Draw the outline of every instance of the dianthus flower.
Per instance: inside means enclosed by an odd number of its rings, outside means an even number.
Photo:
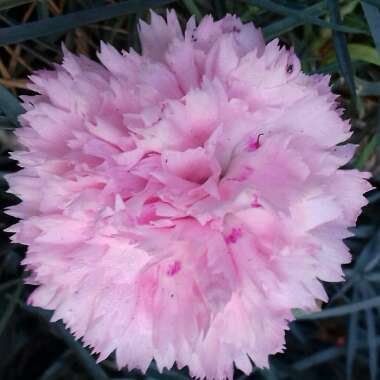
[[[37,286],[29,300],[32,305],[54,310],[53,320],[62,319],[71,331],[103,359],[115,350],[118,366],[145,370],[154,358],[159,369],[188,366],[192,376],[211,379],[232,378],[234,366],[249,374],[253,363],[260,367],[268,366],[268,355],[284,350],[284,333],[293,317],[292,309],[317,310],[318,300],[328,301],[321,281],[342,281],[341,264],[350,262],[350,255],[343,242],[366,202],[362,194],[368,190],[367,174],[341,168],[353,155],[354,145],[340,145],[351,135],[349,122],[343,120],[326,76],[303,74],[294,51],[279,47],[278,39],[265,45],[261,31],[229,14],[218,22],[207,16],[197,26],[193,17],[189,20],[183,33],[174,12],[167,12],[167,21],[152,12],[150,24],[140,23],[142,56],[131,50],[121,54],[109,45],[102,43],[98,62],[65,51],[63,63],[50,71],[41,71],[31,76],[30,89],[38,94],[22,98],[26,113],[19,118],[23,126],[16,133],[24,149],[12,154],[23,170],[8,176],[11,191],[23,200],[8,212],[21,220],[11,228],[14,241],[29,246],[24,263],[31,274],[28,282]]]

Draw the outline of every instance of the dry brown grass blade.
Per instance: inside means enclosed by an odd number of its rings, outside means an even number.
[[[22,18],[22,23],[23,23],[27,22],[36,7],[37,2],[34,2],[29,5],[29,6]]]
[[[10,54],[11,58],[8,70],[11,75],[14,73],[17,63],[21,64],[21,65],[30,72],[34,71],[33,70],[33,69],[25,60],[21,55],[21,47],[22,46],[18,45],[13,49],[9,46],[5,46],[4,49]]]
[[[76,28],[78,29],[75,29],[75,38],[76,52],[80,54],[88,55],[90,51],[89,45],[90,43],[90,38],[89,36],[84,29],[80,28]]]
[[[60,12],[62,12],[66,4],[66,0],[60,0],[59,2],[59,6]]]
[[[21,48],[20,45],[16,45],[14,49],[9,48],[9,46],[4,46],[5,50],[9,53],[10,57],[8,68],[9,73],[13,76],[14,73],[17,66],[17,64],[19,61],[19,57],[21,52]]]
[[[11,79],[11,75],[8,70],[8,69],[3,62],[1,58],[0,59],[0,73],[3,79]]]
[[[54,16],[58,16],[62,12],[62,8],[58,7],[52,0],[47,0],[48,7],[50,11]]]
[[[0,84],[6,87],[10,90],[15,93],[15,89],[27,89],[27,80],[21,79],[0,79]]]
[[[8,70],[8,69],[0,57],[0,73],[2,77],[0,80],[1,81],[11,81],[11,75]],[[9,88],[15,96],[16,94],[16,92],[14,86],[13,88],[9,87]]]

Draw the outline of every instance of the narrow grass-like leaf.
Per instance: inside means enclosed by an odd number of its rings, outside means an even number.
[[[366,275],[365,276],[366,280],[370,282],[380,283],[380,274],[379,272],[375,273],[377,272],[373,273],[370,273]]]
[[[269,25],[263,28],[263,33],[266,40],[270,40],[287,32],[303,24],[308,21],[306,21],[294,16],[289,16],[281,20],[270,23]],[[325,0],[306,8],[302,10],[302,12],[311,16],[318,17],[326,12],[325,4]]]
[[[300,360],[293,364],[293,368],[300,371],[305,370],[309,368],[332,360],[344,354],[346,350],[342,347],[332,347],[316,353],[306,358]]]
[[[353,364],[357,349],[358,343],[358,330],[359,312],[351,313],[349,320],[348,333],[347,348],[347,352],[346,369],[347,379],[351,379],[352,377]],[[357,287],[354,291],[353,301],[357,303],[358,297],[358,292]]]
[[[30,3],[35,0],[0,0],[0,11],[9,9],[25,4]]]
[[[377,157],[380,158],[380,107],[378,107],[376,118],[376,128],[377,146]],[[380,83],[379,81],[378,85],[379,93],[380,91]]]
[[[32,39],[42,50],[46,50],[46,49],[55,53],[59,53],[61,51],[57,47],[51,44],[44,41],[42,41],[38,39]],[[7,16],[0,14],[0,19],[5,22],[8,26],[13,27],[18,26],[16,25],[21,25],[14,20]],[[20,44],[27,52],[29,47],[25,44]],[[0,30],[0,35],[1,33],[1,28]]]
[[[346,2],[342,4],[341,9],[341,14],[343,18],[348,15],[353,14],[360,1],[361,0],[351,0],[348,2]]]
[[[377,136],[373,136],[371,139],[362,150],[357,158],[355,163],[355,167],[361,170],[365,168],[365,164],[371,155],[375,152],[377,141]]]
[[[354,274],[357,274],[365,269],[366,265],[370,262],[372,257],[373,257],[373,253],[380,250],[380,231],[378,231],[371,239],[366,245],[362,251],[359,257],[356,261],[354,268]]]
[[[380,262],[380,251],[376,251],[375,254],[375,255],[367,264],[364,269],[364,272],[371,272]]]
[[[297,319],[302,320],[313,320],[329,318],[337,317],[350,314],[355,313],[361,310],[364,310],[379,306],[380,304],[380,295],[366,300],[351,304],[332,308],[328,308],[319,312],[311,313],[306,313],[298,314]]]
[[[318,352],[300,360],[293,364],[293,368],[299,371],[305,370],[310,368],[333,360],[338,358],[346,353],[346,347],[332,347]],[[357,348],[361,350],[367,348],[367,342],[360,341]],[[380,344],[380,337],[377,337],[373,340],[377,348]]]
[[[330,304],[336,300],[342,297],[355,283],[359,278],[360,275],[366,264],[369,261],[374,249],[378,246],[380,239],[379,233],[377,233],[365,246],[361,252],[359,258],[357,259],[353,269],[350,273],[350,277],[330,299]]]
[[[380,82],[377,82],[367,81],[357,77],[356,76],[355,80],[357,87],[357,94],[360,96],[380,96]]]
[[[71,13],[42,20],[32,22],[25,24],[0,29],[0,46],[11,44],[30,39],[53,34],[61,33],[74,28],[93,23],[110,19],[119,16],[123,14],[134,13],[158,6],[166,5],[171,3],[175,0],[130,0],[118,3]]]
[[[362,0],[363,3],[365,3],[373,5],[379,8],[380,8],[380,4],[379,0]]]
[[[0,85],[0,108],[5,115],[6,115],[9,120],[14,126],[14,127],[18,127],[19,125],[17,119],[20,114],[24,112],[19,102],[16,97],[9,92],[4,86]]]
[[[333,36],[334,44],[339,65],[340,65],[341,73],[346,82],[346,83],[349,88],[353,98],[353,102],[356,107],[356,92],[353,69],[347,45],[346,36],[342,32],[335,30]],[[331,20],[335,23],[339,24],[341,23],[341,19],[339,11],[339,5],[337,0],[327,0],[327,2],[330,13]]]
[[[366,2],[362,2],[362,5],[364,12],[366,18],[373,38],[379,55],[380,55],[380,9],[374,5],[365,3]],[[380,7],[380,3],[379,1],[379,5]]]
[[[376,331],[374,315],[372,310],[368,309],[365,311],[367,330],[368,349],[369,353],[369,365],[371,380],[376,380],[377,378],[378,364],[378,360],[376,340]]]
[[[332,29],[338,31],[347,33],[351,33],[368,34],[366,31],[359,29],[343,25],[332,20],[331,22],[327,22],[307,13],[308,12],[298,10],[282,5],[270,0],[245,0],[250,4],[259,6],[275,13],[280,14],[287,16],[293,16],[297,18],[305,23],[309,23]]]
[[[365,312],[365,318],[367,330],[367,336],[369,359],[369,364],[370,376],[371,380],[377,380],[378,363],[378,359],[376,339],[376,327],[374,315],[373,311],[368,308]],[[361,292],[363,297],[367,297],[371,296],[376,293],[372,287],[365,282],[361,284]]]

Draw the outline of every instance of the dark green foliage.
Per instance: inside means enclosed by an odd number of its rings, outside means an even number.
[[[333,35],[333,39],[336,51],[336,53],[342,76],[343,76],[351,92],[352,98],[356,106],[356,89],[354,79],[353,69],[348,48],[347,43],[346,35],[341,31],[334,30]],[[338,0],[327,0],[328,6],[330,13],[330,17],[333,22],[339,25],[341,24],[341,20],[340,11],[339,7]]]
[[[228,12],[237,14],[245,21],[252,21],[263,29],[266,40],[278,38],[285,44],[294,46],[305,72],[331,74],[334,91],[340,94],[340,102],[346,109],[345,115],[351,117],[354,132],[352,142],[360,145],[355,157],[348,166],[371,171],[374,175],[372,181],[374,188],[368,195],[369,203],[353,232],[354,236],[346,241],[353,255],[353,262],[345,267],[347,282],[340,284],[329,284],[327,288],[331,300],[320,313],[308,314],[296,310],[297,321],[291,323],[291,330],[287,335],[287,352],[272,358],[270,370],[256,370],[248,377],[236,371],[236,379],[300,380],[341,379],[375,380],[379,377],[378,358],[380,338],[380,189],[379,161],[380,156],[380,0],[131,0],[0,0],[0,171],[2,175],[17,170],[17,166],[6,154],[16,146],[10,130],[18,126],[17,116],[23,112],[16,95],[28,94],[24,79],[33,70],[44,68],[61,59],[60,46],[63,41],[70,50],[95,58],[100,39],[110,42],[120,49],[130,47],[140,50],[137,34],[137,18],[147,19],[149,7],[163,14],[166,7],[175,8],[183,24],[192,13],[199,19],[207,13],[219,19]],[[24,253],[23,247],[10,245],[6,232],[0,232],[0,380],[80,380],[91,379],[184,380],[188,378],[186,370],[173,369],[161,375],[153,362],[145,376],[137,371],[117,371],[112,357],[100,364],[59,324],[48,323],[50,313],[28,307],[25,302],[32,287],[23,284],[21,263]],[[5,180],[0,177],[0,198],[2,209],[16,202],[16,198],[5,192],[7,188]],[[12,218],[0,212],[0,230],[15,222]]]

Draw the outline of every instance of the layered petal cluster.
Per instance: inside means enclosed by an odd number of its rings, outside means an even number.
[[[328,77],[303,74],[294,51],[279,47],[277,39],[265,45],[260,30],[230,15],[217,22],[207,16],[197,26],[193,18],[189,20],[183,33],[174,12],[168,12],[166,20],[152,12],[150,24],[140,23],[142,56],[133,51],[119,53],[108,44],[102,44],[98,63],[65,51],[63,63],[50,71],[41,71],[31,76],[30,88],[38,94],[23,99],[26,112],[20,119],[23,127],[16,132],[23,149],[13,153],[23,170],[8,176],[11,190],[23,200],[8,212],[21,219],[12,229],[14,241],[29,246],[24,263],[31,274],[29,281],[37,286],[29,299],[32,305],[55,310],[53,320],[62,319],[76,337],[80,338],[104,359],[115,350],[118,365],[145,370],[154,357],[159,368],[188,365],[192,376],[211,379],[232,378],[234,366],[249,374],[253,363],[260,367],[268,365],[268,355],[283,351],[284,333],[292,317],[292,309],[316,310],[319,301],[328,299],[320,281],[342,281],[341,265],[351,260],[343,241],[366,202],[362,194],[368,190],[367,174],[340,168],[353,156],[354,146],[340,144],[350,137],[350,124],[343,120],[330,88]]]

